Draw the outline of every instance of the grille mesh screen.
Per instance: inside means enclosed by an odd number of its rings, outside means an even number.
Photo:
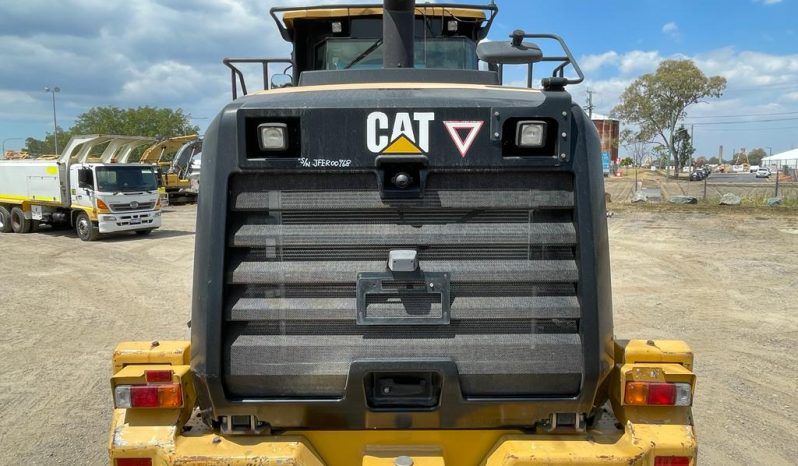
[[[581,315],[576,292],[578,277],[572,179],[566,174],[431,173],[423,199],[381,200],[374,174],[297,174],[291,175],[241,174],[231,177],[225,304],[225,388],[234,396],[303,398],[342,396],[351,361],[365,359],[450,358],[457,364],[465,397],[506,396],[571,395],[579,391],[583,367],[579,322]],[[384,272],[389,252],[394,249],[416,249],[422,271],[449,274],[451,321],[448,325],[360,326],[356,324],[356,284],[358,272]],[[398,286],[395,296],[368,296],[369,310],[394,316],[406,313],[440,312],[440,295],[407,294]]]

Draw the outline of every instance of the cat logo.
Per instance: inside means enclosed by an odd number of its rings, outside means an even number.
[[[397,112],[392,121],[386,113],[377,111],[369,114],[367,118],[367,146],[369,151],[376,154],[423,154],[429,152],[429,138],[430,122],[435,120],[435,114],[431,112]]]

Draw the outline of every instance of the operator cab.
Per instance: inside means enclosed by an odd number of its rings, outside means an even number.
[[[361,8],[294,9],[276,9],[271,12],[284,39],[292,43],[294,47],[294,58],[297,72],[327,70],[366,69],[383,69],[383,27],[382,8],[365,7]],[[425,69],[478,70],[478,62],[476,52],[477,43],[486,37],[495,12],[489,9],[490,17],[481,9],[454,8],[429,6],[416,8],[414,23],[414,67]],[[278,15],[282,12],[282,20]]]

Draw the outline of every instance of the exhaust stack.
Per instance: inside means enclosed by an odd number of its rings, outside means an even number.
[[[383,68],[414,68],[414,42],[415,0],[384,0],[383,25]]]

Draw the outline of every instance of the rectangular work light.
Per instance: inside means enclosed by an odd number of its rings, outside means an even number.
[[[540,121],[521,121],[517,123],[516,134],[516,145],[521,148],[532,148],[543,147],[545,143],[545,138],[547,126],[546,122]]]
[[[263,123],[258,126],[258,138],[260,149],[266,151],[283,151],[287,149],[288,145],[288,136],[287,125],[283,123]]]

